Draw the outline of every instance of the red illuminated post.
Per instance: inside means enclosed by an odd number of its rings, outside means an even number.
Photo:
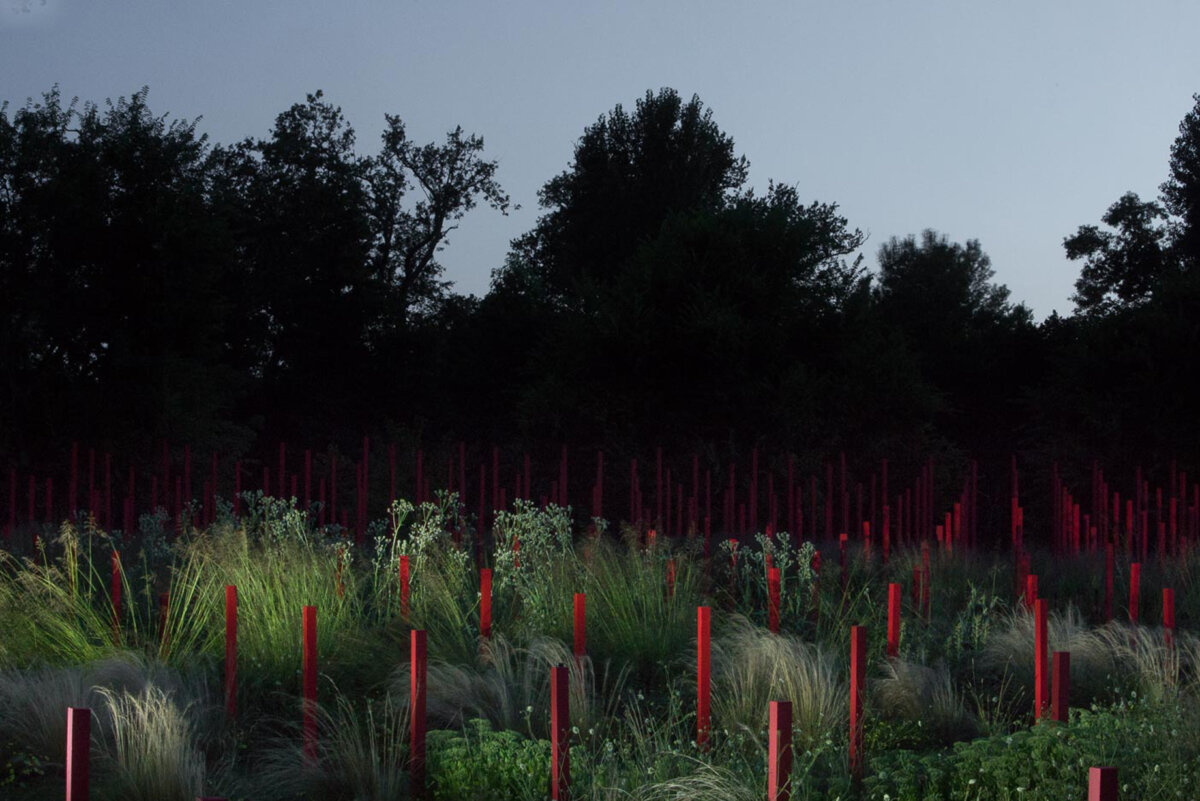
[[[898,651],[900,632],[902,586],[898,583],[888,583],[888,608],[887,641],[886,652],[888,657],[893,658],[898,657]]]
[[[1088,794],[1088,801],[1118,801],[1118,773],[1116,767],[1091,767],[1089,771]]]
[[[863,696],[866,686],[866,632],[864,626],[852,626],[851,631],[850,721],[849,756],[852,779],[861,779],[863,767]]]
[[[1165,642],[1168,648],[1173,648],[1175,625],[1175,600],[1173,588],[1162,588],[1163,623]]]
[[[788,801],[790,793],[790,776],[792,765],[792,706],[790,701],[770,701],[769,709],[768,801]]]
[[[410,565],[409,556],[405,554],[399,557],[400,602],[401,608],[401,615],[403,619],[408,620],[410,611]]]
[[[1051,720],[1067,724],[1069,716],[1070,666],[1070,652],[1054,651],[1052,657]]]
[[[1046,600],[1038,598],[1034,604],[1035,626],[1035,720],[1040,720],[1048,712],[1049,700],[1049,686],[1047,673],[1048,643],[1047,614]]]
[[[555,801],[567,801],[569,790],[569,675],[566,666],[559,665],[551,668],[551,799]]]
[[[426,696],[427,674],[427,638],[425,630],[413,630],[410,635],[411,646],[410,651],[410,746],[409,750],[411,783],[418,795],[423,795],[425,783],[426,743]]]
[[[584,593],[575,593],[573,605],[574,618],[573,645],[573,653],[578,668],[586,652],[586,597]]]
[[[317,623],[315,606],[304,606],[302,612],[303,637],[302,652],[303,749],[306,760],[311,764],[317,761],[317,722],[316,718],[317,686]]]
[[[1129,612],[1129,622],[1133,624],[1138,624],[1139,614],[1140,584],[1141,563],[1135,562],[1130,564]]]
[[[773,567],[768,570],[768,622],[771,633],[778,634],[780,621],[780,598],[781,572],[780,568]]]
[[[238,619],[237,606],[238,602],[236,585],[226,585],[225,590],[226,597],[225,622],[225,691],[226,713],[229,720],[236,719],[237,654],[237,625]]]
[[[710,730],[711,656],[711,608],[701,605],[697,610],[697,642],[698,646],[697,665],[697,745],[702,751],[707,748]]]
[[[1037,574],[1029,574],[1026,576],[1025,597],[1025,604],[1028,609],[1033,609],[1036,600],[1038,596],[1038,578]]]
[[[492,619],[492,572],[490,568],[482,568],[480,572],[481,600],[480,617],[480,635],[485,639],[490,639]]]
[[[66,801],[89,801],[89,777],[91,714],[88,708],[69,708],[67,713],[66,758],[66,790],[65,795]]]
[[[114,645],[120,645],[120,626],[122,603],[121,573],[119,552],[114,549],[111,556],[111,599],[113,610],[112,624]]]

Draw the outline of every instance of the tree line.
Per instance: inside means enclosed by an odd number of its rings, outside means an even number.
[[[412,142],[400,117],[389,115],[373,155],[359,155],[353,127],[319,91],[279,114],[267,138],[213,145],[192,122],[150,112],[147,89],[102,105],[64,101],[56,87],[20,108],[0,107],[0,433],[0,449],[21,459],[74,438],[133,449],[163,438],[236,453],[283,439],[350,442],[365,433],[416,441],[714,444],[735,449],[766,443],[797,450],[875,452],[936,446],[999,454],[1018,448],[1082,456],[1160,458],[1195,455],[1200,321],[1200,94],[1180,125],[1159,197],[1145,202],[1132,192],[1116,200],[1099,221],[1064,237],[1065,254],[1080,263],[1073,314],[1040,322],[999,283],[979,241],[953,242],[933,229],[881,243],[873,266],[860,255],[866,239],[830,202],[805,202],[798,187],[779,180],[758,191],[748,186],[748,162],[701,101],[664,88],[606,112],[581,133],[571,163],[539,191],[540,217],[497,264],[484,297],[459,295],[445,277],[437,256],[467,213],[480,205],[505,214],[512,204],[479,137],[455,128],[441,142]]]

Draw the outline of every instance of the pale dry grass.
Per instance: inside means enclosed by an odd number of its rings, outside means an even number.
[[[838,727],[844,726],[848,710],[848,689],[835,659],[818,647],[788,635],[774,635],[737,617],[730,620],[730,630],[713,643],[712,699],[713,727],[727,730],[742,729],[754,734],[766,729],[770,700],[787,700],[792,703],[794,737],[798,747],[805,748],[821,739]]]

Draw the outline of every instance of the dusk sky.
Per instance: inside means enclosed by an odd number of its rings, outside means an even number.
[[[584,128],[619,103],[629,108],[647,91],[672,86],[686,99],[696,93],[751,163],[750,182],[761,190],[770,179],[798,186],[801,199],[837,203],[851,225],[870,234],[864,250],[870,267],[886,239],[933,228],[955,240],[979,239],[1001,281],[1041,319],[1055,309],[1065,315],[1079,265],[1065,260],[1061,242],[1081,224],[1094,223],[1125,190],[1156,198],[1178,125],[1200,90],[1200,2],[1167,2],[778,2],[556,2],[439,0],[335,3],[306,0],[0,0],[0,99],[19,107],[59,83],[63,95],[101,103],[148,86],[151,111],[191,119],[217,143],[269,135],[275,116],[319,88],[357,130],[360,153],[375,153],[385,113],[399,114],[418,143],[440,138],[457,124],[485,137],[485,156],[500,160],[499,181],[522,208],[506,217],[483,207],[466,216],[441,258],[458,291],[483,294],[511,239],[531,228],[538,214],[537,189],[565,167]]]

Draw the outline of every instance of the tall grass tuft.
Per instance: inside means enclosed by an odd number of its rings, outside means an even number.
[[[587,657],[577,662],[565,644],[552,638],[540,638],[526,646],[516,647],[499,635],[482,644],[479,660],[473,667],[433,661],[427,667],[427,716],[432,726],[456,727],[473,718],[485,720],[495,728],[523,731],[534,737],[548,737],[550,710],[549,685],[551,667],[561,664],[568,666],[570,715],[572,724],[581,729],[593,729],[613,717],[623,699],[627,670],[623,668],[610,669],[606,663],[598,675],[593,661]],[[410,692],[410,665],[404,664],[395,671],[390,693],[398,705],[407,706]]]
[[[101,688],[97,691],[106,709],[104,738],[107,742],[109,764],[105,784],[112,797],[132,801],[190,801],[202,793],[205,777],[205,760],[196,746],[194,733],[185,708],[181,708],[169,692],[148,684],[139,693]]]
[[[940,662],[935,668],[899,659],[888,659],[882,665],[882,675],[872,683],[872,699],[876,710],[883,716],[921,723],[937,743],[944,745],[978,736],[981,732],[980,722],[966,708],[945,664]]]
[[[794,738],[798,747],[807,748],[823,739],[833,730],[844,726],[848,708],[848,690],[835,660],[816,646],[787,635],[774,635],[750,624],[742,618],[733,617],[727,632],[713,643],[712,706],[714,728],[727,730],[742,729],[755,733],[766,730],[770,700],[792,701]]]
[[[303,750],[299,725],[289,725],[254,767],[254,776],[246,795],[258,798],[354,799],[358,801],[385,801],[409,797],[408,754],[409,731],[407,710],[385,698],[382,702],[366,701],[360,708],[348,697],[337,691],[335,702],[318,708],[318,752],[316,762],[308,762]]]

